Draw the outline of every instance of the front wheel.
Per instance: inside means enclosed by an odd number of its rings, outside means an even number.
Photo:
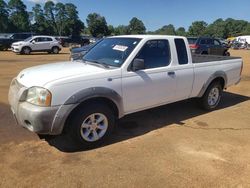
[[[215,109],[218,105],[220,101],[222,94],[222,87],[220,83],[218,82],[213,82],[207,89],[203,96],[201,97],[200,102],[202,108],[206,110],[211,110]]]
[[[230,53],[227,51],[225,51],[223,55],[226,56],[230,56]]]
[[[31,49],[29,47],[25,47],[21,50],[21,54],[29,55],[31,53]]]
[[[105,139],[111,134],[115,124],[115,117],[114,113],[107,105],[103,104],[90,103],[83,107],[78,109],[70,119],[67,124],[66,127],[66,134],[68,133],[77,143],[81,144],[82,147],[87,148],[92,148],[97,146],[104,142]]]

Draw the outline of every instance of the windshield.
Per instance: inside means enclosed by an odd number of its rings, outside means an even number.
[[[29,37],[24,40],[26,42],[32,39],[32,37]]]
[[[140,41],[142,39],[134,38],[106,38],[101,41],[97,44],[84,56],[83,60],[86,61],[98,63],[103,64],[105,64],[109,66],[120,67],[124,62],[137,45]]]

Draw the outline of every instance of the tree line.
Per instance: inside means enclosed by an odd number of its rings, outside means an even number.
[[[34,5],[31,12],[27,11],[27,7],[22,0],[9,0],[7,4],[4,0],[0,0],[0,33],[23,32],[33,32],[39,34],[56,35],[63,36],[84,34],[88,34],[97,37],[112,35],[137,34],[160,34],[169,35],[192,36],[209,36],[223,38],[242,35],[250,35],[250,22],[243,20],[237,20],[230,18],[224,20],[220,18],[210,24],[203,21],[194,21],[187,31],[184,27],[175,28],[173,24],[166,25],[154,31],[147,31],[143,21],[135,17],[132,18],[127,25],[120,25],[116,27],[107,24],[105,17],[97,13],[92,13],[88,15],[86,19],[87,27],[85,25],[83,21],[79,18],[77,8],[73,3],[66,3],[64,4],[60,2],[56,3],[52,1],[47,1],[42,7],[39,3]]]

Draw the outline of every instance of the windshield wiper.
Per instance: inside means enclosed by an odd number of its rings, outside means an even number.
[[[83,59],[84,62],[89,64],[96,65],[100,65],[105,68],[109,68],[111,67],[107,64],[106,63],[94,60],[87,60]]]

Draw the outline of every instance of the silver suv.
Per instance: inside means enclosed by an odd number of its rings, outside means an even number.
[[[62,47],[59,42],[54,37],[48,36],[34,36],[28,38],[23,41],[12,43],[11,48],[13,52],[23,54],[29,54],[32,52],[46,52],[51,53],[58,54]]]

